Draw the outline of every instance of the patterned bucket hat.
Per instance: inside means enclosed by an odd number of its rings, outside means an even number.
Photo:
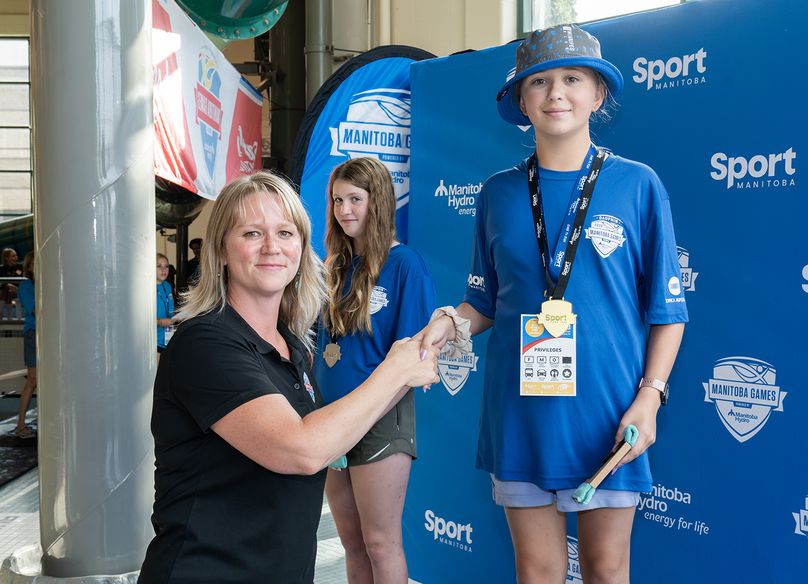
[[[535,73],[559,67],[587,67],[596,71],[603,77],[611,95],[616,98],[621,92],[623,87],[623,77],[619,70],[611,63],[601,57],[600,44],[596,38],[576,25],[571,23],[533,32],[521,42],[516,51],[516,67],[509,75],[507,80],[497,94],[497,105],[500,116],[507,122],[518,125],[531,125],[530,120],[520,110],[515,88],[520,80]]]

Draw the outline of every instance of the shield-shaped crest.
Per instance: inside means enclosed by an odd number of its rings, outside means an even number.
[[[772,365],[761,360],[748,357],[728,357],[717,361],[714,366],[713,377],[703,384],[705,391],[705,402],[714,402],[721,422],[734,438],[742,443],[754,437],[769,421],[772,411],[783,411],[783,401],[788,394],[776,385],[776,370]]]
[[[439,356],[438,367],[439,375],[444,386],[449,393],[453,396],[457,394],[463,387],[468,379],[470,373],[477,371],[476,367],[479,357],[472,352],[460,357],[449,357],[448,352],[444,352]]]
[[[619,219],[610,215],[601,215],[595,216],[589,227],[585,230],[586,238],[591,240],[595,249],[600,256],[605,259],[615,251],[618,247],[622,247],[625,241],[623,222]]]

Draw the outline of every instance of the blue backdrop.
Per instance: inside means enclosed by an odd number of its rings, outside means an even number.
[[[623,156],[645,162],[658,172],[670,194],[691,321],[671,381],[671,403],[660,411],[658,440],[651,452],[655,491],[644,496],[636,515],[632,554],[632,580],[639,583],[726,582],[753,584],[808,581],[808,449],[804,432],[808,403],[804,362],[808,353],[808,229],[808,190],[801,180],[801,153],[808,150],[803,36],[808,6],[796,0],[710,0],[586,25],[601,41],[605,56],[622,70],[627,86],[610,123],[595,128],[596,141]],[[482,180],[530,155],[534,134],[502,122],[496,113],[495,94],[514,62],[515,44],[412,64],[412,142],[409,241],[425,258],[437,284],[440,305],[460,302],[467,283],[476,199]],[[442,383],[418,398],[419,459],[414,465],[405,511],[405,544],[412,580],[430,584],[514,582],[512,550],[502,511],[492,503],[488,476],[474,467],[482,376],[485,335],[475,340],[475,356],[463,362],[440,361]],[[576,533],[571,523],[569,582],[579,582]]]

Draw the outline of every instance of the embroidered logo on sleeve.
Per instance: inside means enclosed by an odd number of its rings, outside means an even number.
[[[594,216],[589,228],[585,229],[585,237],[592,241],[594,247],[598,254],[604,259],[610,256],[617,248],[622,247],[626,240],[623,223],[619,218],[609,215],[600,214]]]

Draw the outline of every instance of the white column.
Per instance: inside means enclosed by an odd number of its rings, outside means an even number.
[[[39,420],[40,517],[43,574],[60,578],[138,571],[153,532],[149,520],[153,491],[153,448],[149,428],[152,386],[155,372],[155,215],[153,163],[151,0],[32,0],[32,76],[35,186],[34,209],[35,215]]]

